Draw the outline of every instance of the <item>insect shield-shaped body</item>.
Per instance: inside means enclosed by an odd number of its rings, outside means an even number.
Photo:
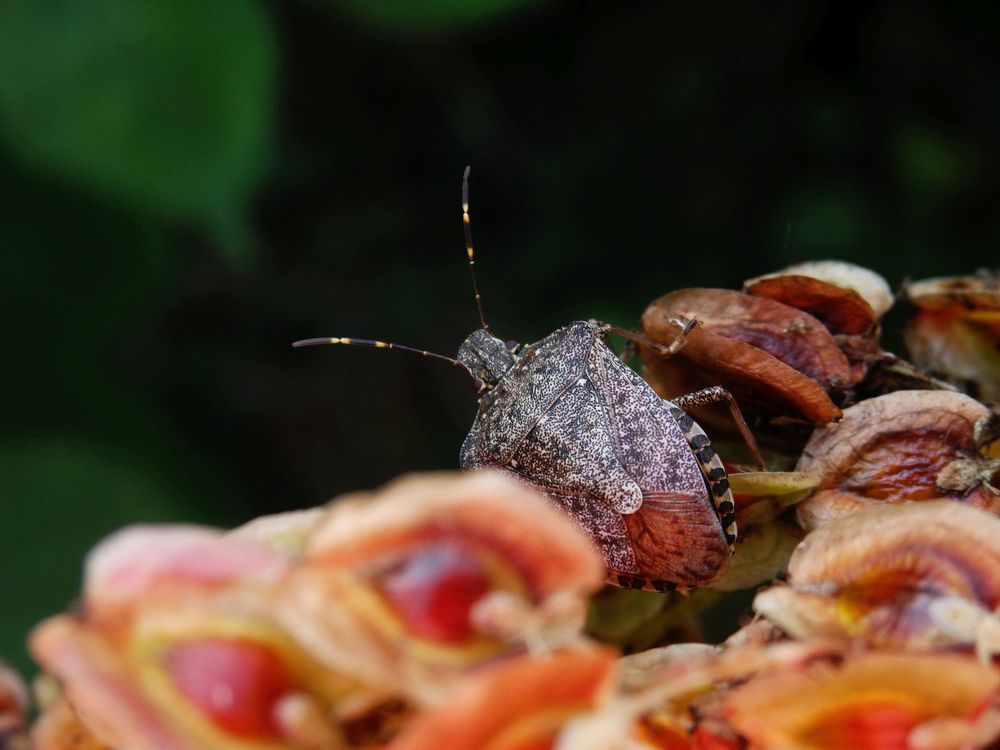
[[[579,522],[601,548],[613,584],[664,591],[708,583],[723,574],[736,534],[735,511],[725,471],[703,431],[680,407],[726,399],[760,467],[764,464],[730,394],[717,387],[679,398],[676,403],[662,400],[637,374],[621,362],[607,346],[603,336],[608,329],[669,355],[678,347],[693,323],[679,320],[683,334],[668,347],[607,324],[578,321],[561,328],[542,340],[529,346],[508,345],[491,334],[485,321],[476,282],[469,215],[467,167],[463,180],[463,219],[468,259],[482,328],[472,333],[461,346],[457,359],[393,343],[355,338],[302,339],[293,345],[337,344],[409,351],[462,368],[472,376],[480,398],[478,415],[460,453],[462,468],[498,467],[539,488]]]
[[[484,384],[475,422],[460,451],[462,468],[500,467],[542,490],[580,523],[600,547],[612,581],[622,586],[668,590],[676,585],[697,586],[714,580],[724,571],[736,533],[734,508],[725,471],[701,428],[676,405],[663,400],[607,347],[600,323],[579,321],[562,327],[537,343],[518,349],[509,347],[485,330],[474,331],[460,347],[458,358]]]

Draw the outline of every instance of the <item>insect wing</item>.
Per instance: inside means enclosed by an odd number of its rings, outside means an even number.
[[[729,559],[729,547],[711,494],[688,439],[667,405],[639,376],[626,366],[603,344],[597,343],[588,360],[588,372],[602,395],[620,461],[643,490],[643,502],[639,512],[623,517],[639,570],[647,577],[695,585],[714,580],[723,572]]]

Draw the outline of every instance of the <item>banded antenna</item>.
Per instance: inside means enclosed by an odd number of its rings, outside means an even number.
[[[477,309],[483,331],[490,331],[489,325],[486,323],[481,303],[481,296],[479,292],[475,270],[475,260],[472,240],[469,207],[469,179],[471,166],[467,164],[463,173],[462,198],[463,224],[468,262],[470,270]]]
[[[465,363],[447,356],[391,342],[343,337],[324,337],[305,339],[296,341],[291,345],[297,348],[301,347],[325,345],[339,345],[356,346],[380,349],[392,349],[414,353],[424,357],[433,358],[463,369],[472,377],[477,391],[481,391],[484,386],[482,382]],[[463,222],[467,254],[471,273],[477,308],[483,329],[488,331],[489,327],[484,318],[476,279],[474,253],[472,242],[469,211],[468,184],[471,167],[467,165],[463,173],[462,202]]]
[[[456,359],[439,354],[391,342],[343,337],[324,337],[300,340],[293,342],[292,346],[297,348],[310,346],[327,345],[341,345],[356,346],[380,349],[391,349],[405,351],[417,354],[421,356],[439,360],[463,369],[476,381],[476,376],[466,364]]]

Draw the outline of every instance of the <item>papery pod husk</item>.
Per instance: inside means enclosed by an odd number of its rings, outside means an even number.
[[[672,292],[655,300],[649,307],[686,319],[697,319],[701,328],[731,340],[741,341],[769,354],[817,382],[827,389],[836,389],[844,386],[851,378],[848,363],[828,329],[812,315],[767,298],[750,296],[733,290],[694,288]]]
[[[769,339],[788,348],[787,362],[754,344],[734,337],[745,323],[740,318],[715,326],[703,322],[688,333],[680,350],[670,358],[640,346],[645,379],[664,398],[676,397],[707,387],[722,385],[733,394],[748,417],[758,414],[766,418],[789,417],[809,424],[825,424],[840,416],[841,412],[828,395],[827,388],[848,384],[851,377],[849,364],[827,330],[816,319],[779,303],[726,290],[684,290],[660,298],[649,305],[643,315],[643,332],[653,340],[668,345],[674,342],[679,332],[678,318],[704,318],[706,313],[698,308],[716,305],[723,310],[718,315],[745,315],[749,318],[759,317],[761,326],[769,326]],[[718,429],[733,431],[730,415],[722,406],[693,410],[699,420]],[[796,357],[791,357],[792,343],[780,344],[783,332],[795,320],[803,325],[794,341]],[[769,307],[770,317],[759,316],[752,307]],[[795,367],[805,367],[819,376],[823,383]],[[759,336],[747,336],[760,344],[764,343]]]
[[[988,618],[1000,605],[1000,518],[979,509],[940,500],[871,509],[826,525],[810,533],[796,549],[788,565],[787,583],[758,593],[753,608],[795,638],[854,637],[876,646],[912,649],[933,649],[976,644],[977,633],[973,630],[963,636],[950,630],[939,617],[939,603],[959,601]]]
[[[879,347],[880,319],[893,304],[894,296],[885,279],[866,268],[840,261],[817,261],[793,265],[781,271],[748,280],[744,284],[744,292],[754,296],[763,296],[809,313],[822,322],[832,334],[850,364],[852,392],[856,392],[863,380],[886,379],[876,372],[874,378],[868,378],[873,367],[882,367],[896,358]]]
[[[592,710],[603,692],[608,691],[616,665],[616,654],[608,648],[586,648],[558,652],[539,657],[520,656],[482,670],[468,677],[447,703],[414,718],[385,750],[523,750],[552,747],[562,728],[574,715]]]
[[[975,276],[930,279],[909,284],[905,288],[906,296],[918,309],[907,325],[904,335],[904,342],[910,357],[918,366],[948,379],[986,401],[1000,401],[1000,284],[1000,278],[994,273],[982,273]]]
[[[977,456],[976,425],[990,416],[987,408],[967,395],[944,391],[898,391],[864,401],[846,410],[841,422],[816,429],[805,447],[796,469],[820,477],[815,493],[797,506],[798,521],[807,530],[872,506],[947,498],[993,511],[1000,511],[1000,498],[982,482],[958,489],[940,485],[942,472],[954,464]]]
[[[1000,674],[967,656],[952,654],[863,653],[848,656],[842,665],[820,664],[806,668],[782,670],[752,679],[728,695],[724,710],[726,720],[748,741],[748,750],[919,750],[958,750],[985,746],[995,738],[998,725],[977,726],[983,705],[995,699],[1000,682]],[[929,744],[943,735],[933,731],[946,721],[959,730],[960,744]]]
[[[583,623],[586,595],[604,583],[605,571],[596,547],[575,523],[538,494],[495,471],[403,477],[375,493],[358,493],[336,501],[310,540],[306,555],[282,583],[279,612],[282,621],[321,663],[387,689],[399,688],[420,705],[436,704],[473,667],[523,650],[525,636],[550,644],[578,640]],[[376,588],[379,571],[410,551],[440,544],[458,544],[488,555],[505,574],[502,591],[515,610],[511,628],[485,632],[478,619],[476,635],[469,643],[441,644],[413,635]],[[518,633],[521,620],[526,635]]]
[[[854,290],[841,287],[808,276],[783,274],[753,279],[744,283],[744,293],[767,298],[809,313],[822,322],[832,334],[859,335],[873,334],[879,319],[870,305]]]
[[[852,292],[864,302],[874,319],[878,320],[892,307],[895,297],[888,283],[883,277],[871,270],[848,262],[827,260],[806,262],[792,265],[778,271],[751,279],[744,282],[744,291],[753,294],[762,282],[790,277],[806,278],[823,283],[841,290]],[[822,298],[830,294],[835,298],[841,295],[816,288]],[[796,303],[791,306],[800,307]]]

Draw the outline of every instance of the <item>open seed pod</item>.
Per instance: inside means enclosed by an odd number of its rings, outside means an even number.
[[[615,653],[606,649],[586,648],[557,652],[538,657],[522,655],[469,676],[448,702],[413,719],[387,750],[542,750],[556,747],[556,740],[563,726],[575,715],[591,710],[608,687],[616,664]]]
[[[974,646],[983,654],[1000,652],[1000,631],[993,613],[1000,607],[1000,518],[981,510],[945,500],[871,509],[825,525],[809,534],[794,552],[788,567],[787,585],[779,585],[757,594],[753,608],[795,638],[853,637],[877,646],[904,649],[929,649]]]
[[[847,409],[840,423],[817,428],[805,448],[796,468],[820,477],[816,492],[796,507],[801,526],[808,529],[872,506],[947,497],[990,510],[1000,510],[1000,500],[991,483],[995,470],[991,459],[979,456],[977,425],[990,418],[987,408],[968,396],[946,391],[899,391],[863,401]]]
[[[915,364],[967,388],[976,396],[988,401],[1000,401],[1000,285],[1000,278],[993,272],[974,276],[929,279],[906,286],[906,296],[918,309],[905,330],[904,341],[910,357]]]
[[[288,559],[254,542],[225,536],[221,531],[190,527],[139,527],[121,531],[97,547],[88,558],[81,615],[56,616],[40,624],[31,635],[30,649],[42,666],[60,680],[65,700],[89,735],[110,747],[137,750],[191,750],[208,747],[224,750],[335,747],[340,731],[331,718],[348,698],[355,700],[362,691],[354,681],[316,665],[274,619],[273,588],[288,570]]]
[[[646,348],[640,348],[645,378],[662,397],[676,397],[709,386],[723,386],[733,393],[745,411],[770,417],[785,416],[823,425],[841,414],[826,392],[845,386],[852,380],[850,365],[831,334],[815,317],[776,301],[721,289],[686,289],[660,297],[648,306],[642,317],[643,332],[653,340],[669,345],[679,336],[679,319],[697,319],[700,324],[688,333],[683,347],[671,358]],[[698,419],[725,428],[732,427],[727,415],[717,410],[698,410]]]
[[[584,597],[603,583],[605,572],[597,549],[573,521],[525,486],[491,471],[404,477],[376,493],[351,496],[337,501],[311,539],[306,557],[282,584],[280,615],[284,623],[324,664],[390,688],[399,687],[416,702],[425,704],[439,701],[463,671],[525,648],[545,649],[578,639],[584,619]]]
[[[964,655],[863,653],[848,656],[842,664],[819,663],[805,667],[793,667],[756,677],[727,695],[723,712],[727,721],[748,741],[749,750],[957,750],[985,747],[1000,734],[1000,724],[994,703],[1000,682],[999,673]]]
[[[886,280],[874,272],[857,265],[840,261],[817,261],[797,264],[776,272],[745,281],[743,291],[749,295],[766,297],[811,314],[822,322],[833,334],[850,335],[877,335],[878,322],[893,304],[894,296]]]
[[[775,273],[748,280],[744,285],[744,292],[753,296],[763,296],[811,314],[823,323],[832,334],[851,365],[851,385],[861,384],[874,364],[880,366],[875,382],[867,383],[864,390],[877,389],[892,382],[885,369],[899,365],[897,358],[881,349],[879,343],[881,318],[893,304],[894,296],[886,280],[872,271],[853,264],[839,261],[819,261],[797,264]]]

